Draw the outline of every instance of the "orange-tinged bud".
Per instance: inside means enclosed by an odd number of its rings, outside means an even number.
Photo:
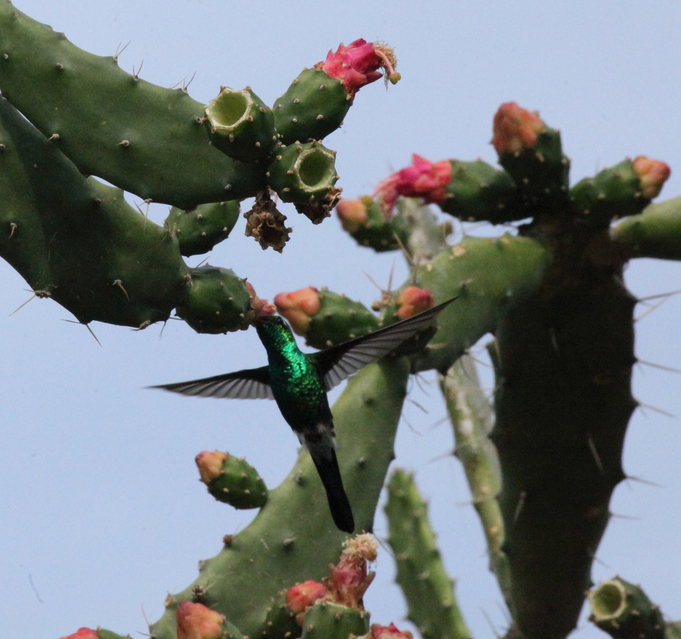
[[[211,452],[207,451],[203,451],[196,456],[195,461],[199,470],[201,481],[208,485],[222,474],[223,465],[229,456],[227,453],[217,451]]]
[[[86,627],[82,627],[75,633],[68,636],[61,637],[61,639],[99,639],[99,633],[95,630]]]
[[[397,298],[396,303],[398,307],[397,315],[401,320],[409,318],[417,314],[433,307],[435,303],[434,297],[429,289],[421,289],[415,286],[411,286],[404,289]]]
[[[343,229],[349,233],[354,233],[366,225],[368,215],[366,206],[361,199],[344,199],[339,202],[336,207],[336,211],[343,227]]]
[[[308,580],[290,588],[286,594],[286,600],[291,611],[296,617],[296,621],[302,626],[306,611],[318,600],[325,596],[326,590],[323,584],[312,580]]]
[[[321,305],[317,289],[312,286],[292,292],[286,292],[278,294],[274,299],[277,311],[287,319],[296,333],[303,336],[307,331],[310,325],[311,317],[318,313]]]
[[[632,168],[635,174],[639,177],[640,181],[641,192],[644,197],[648,199],[653,199],[659,194],[665,181],[669,178],[671,171],[669,166],[664,162],[650,159],[644,156],[639,156],[634,159]]]
[[[382,626],[378,624],[371,624],[371,639],[413,639],[413,634],[409,631],[401,631],[392,623],[388,626]]]
[[[532,148],[536,145],[539,133],[545,130],[545,125],[538,116],[538,112],[531,112],[521,107],[516,102],[509,102],[501,105],[494,117],[492,142],[498,154],[511,153],[516,153],[525,148]]]
[[[176,610],[177,628],[177,639],[221,639],[223,632],[222,623],[225,617],[219,613],[210,609],[203,604],[186,601],[181,601]]]

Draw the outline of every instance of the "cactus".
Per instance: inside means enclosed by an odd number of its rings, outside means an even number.
[[[627,261],[641,256],[680,260],[680,198],[651,205],[670,173],[665,163],[636,155],[570,187],[569,166],[558,131],[513,102],[502,105],[494,119],[493,140],[502,170],[480,160],[429,160],[414,153],[412,164],[381,181],[372,195],[338,205],[343,227],[359,245],[380,252],[403,250],[410,274],[396,290],[384,291],[372,309],[316,284],[274,298],[280,313],[315,347],[326,349],[456,297],[432,326],[353,378],[333,408],[341,470],[359,530],[370,532],[389,464],[410,372],[438,371],[462,462],[487,541],[490,563],[512,615],[509,635],[531,639],[564,639],[574,628],[591,582],[592,561],[609,520],[610,494],[625,476],[621,459],[628,421],[637,404],[631,393],[634,299],[622,282]],[[340,127],[359,89],[383,76],[396,83],[395,56],[388,46],[356,40],[302,73],[270,109],[251,89],[223,89],[208,106],[192,100],[185,90],[162,89],[118,68],[116,58],[92,56],[0,0],[0,254],[26,279],[36,296],[53,298],[84,324],[95,321],[142,328],[176,314],[198,333],[217,334],[247,329],[272,311],[246,279],[251,264],[239,264],[241,275],[220,266],[187,266],[181,257],[203,254],[227,238],[238,222],[240,201],[253,196],[245,231],[264,247],[282,251],[291,234],[276,198],[318,224],[330,215],[339,198],[334,152],[320,142]],[[341,582],[347,568],[343,534],[330,525],[324,492],[304,451],[285,480],[271,491],[247,463],[223,453],[201,453],[197,459],[202,479],[217,500],[259,512],[238,534],[226,535],[221,553],[201,563],[198,578],[184,590],[167,596],[164,615],[149,627],[152,639],[195,637],[337,637],[398,634],[395,625],[370,627],[362,596],[371,579],[364,564],[351,590]],[[469,637],[426,517],[426,507],[409,475],[397,470],[388,483],[390,536],[410,614],[424,637]],[[642,614],[605,621],[609,630],[657,635],[676,632],[630,583],[612,580],[589,595],[598,612],[616,596]],[[470,358],[456,362],[487,332],[496,378],[493,417],[483,399]],[[515,233],[449,242],[453,218],[497,224],[527,220]],[[173,206],[162,228],[125,203],[122,190]],[[322,580],[327,593],[294,610],[288,594]],[[82,629],[71,636],[86,639],[122,637],[107,630]],[[443,223],[425,204],[449,215]],[[341,561],[324,580],[328,564]]]

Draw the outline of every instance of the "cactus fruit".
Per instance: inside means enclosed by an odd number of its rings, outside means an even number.
[[[274,127],[273,113],[249,87],[239,91],[222,87],[219,95],[208,103],[205,112],[205,121],[211,143],[217,148],[233,159],[245,162],[250,162],[267,159],[279,139]]]
[[[219,501],[226,503],[237,509],[261,508],[267,502],[267,489],[264,482],[253,467],[243,459],[216,451],[212,453],[205,451],[198,455],[195,460],[202,480],[208,488],[208,492]]]
[[[386,44],[370,44],[360,38],[346,47],[342,43],[336,52],[330,51],[325,61],[317,64],[311,69],[304,70],[293,82],[287,91],[277,99],[273,108],[275,125],[284,145],[322,139],[341,126],[357,91],[363,86],[379,79],[382,75],[378,70],[383,70],[394,85],[400,78],[394,70],[396,60],[393,51]]]
[[[199,205],[194,209],[187,211],[172,207],[164,225],[168,232],[177,238],[181,255],[190,256],[208,252],[217,244],[227,238],[238,220],[240,206],[238,201],[226,201]]]
[[[591,608],[591,613],[589,620],[612,637],[618,639],[640,638],[651,639],[666,639],[666,625],[659,607],[653,604],[641,588],[618,577],[599,583],[599,584],[587,594]]]
[[[393,472],[388,483],[388,501],[385,507],[389,529],[388,541],[396,558],[397,568],[397,580],[407,600],[408,608],[408,618],[416,625],[424,639],[439,639],[446,636],[455,639],[469,639],[471,636],[459,611],[454,592],[453,582],[446,574],[427,515],[427,507],[420,496],[411,475],[399,469]]]
[[[351,635],[365,635],[369,630],[370,616],[367,612],[337,604],[326,602],[315,603],[307,612],[303,623],[303,631],[301,639],[346,639]]]
[[[84,175],[96,175],[140,197],[188,209],[202,203],[253,196],[264,187],[264,167],[253,163],[238,163],[210,146],[203,122],[205,106],[190,98],[184,89],[164,89],[120,70],[115,57],[99,57],[83,51],[47,26],[33,20],[16,9],[6,0],[0,1],[0,90],[53,144],[68,156]]]
[[[301,624],[297,622],[296,616],[299,612],[293,612],[287,600],[287,592],[290,591],[283,590],[279,591],[271,600],[267,610],[267,615],[264,624],[264,628],[261,635],[262,639],[298,639],[302,633],[302,621],[306,607],[301,608],[302,615],[301,620]],[[319,584],[322,590],[324,587]]]
[[[245,639],[235,626],[226,620],[225,616],[210,609],[200,603],[195,603],[184,601],[178,605],[176,612],[177,624],[177,639]]]
[[[240,278],[231,270],[206,265],[201,267],[190,269],[191,283],[187,294],[176,310],[177,315],[184,320],[197,332],[218,334],[230,331],[246,330],[255,316],[254,304],[257,299],[253,290],[244,279]]]
[[[379,252],[396,250],[407,245],[410,235],[410,224],[404,215],[386,216],[380,206],[369,197],[358,199],[349,199],[341,200],[336,207],[336,211],[343,227],[360,245],[369,247]]]
[[[130,639],[130,635],[123,636],[101,628],[95,630],[84,627],[81,628],[74,634],[62,637],[61,639]]]

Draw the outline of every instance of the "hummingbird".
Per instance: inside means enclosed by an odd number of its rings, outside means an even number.
[[[325,489],[332,518],[338,529],[347,533],[354,532],[355,525],[351,506],[344,489],[335,450],[335,434],[332,414],[328,403],[327,392],[345,379],[387,354],[430,323],[456,297],[414,316],[316,353],[306,354],[299,350],[291,329],[285,320],[275,315],[263,315],[254,322],[258,335],[267,352],[268,365],[190,381],[154,386],[149,388],[158,388],[190,396],[241,399],[274,399],[283,417],[298,437],[301,444],[310,454]]]

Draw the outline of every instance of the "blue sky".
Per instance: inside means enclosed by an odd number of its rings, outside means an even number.
[[[345,2],[339,5],[308,2],[148,0],[74,1],[16,0],[16,8],[64,33],[78,46],[99,55],[112,55],[120,43],[131,43],[118,61],[128,72],[145,60],[140,77],[167,87],[195,74],[189,93],[205,103],[224,85],[239,88],[249,85],[269,105],[304,68],[324,58],[328,50],[358,38],[385,40],[395,47],[403,80],[386,91],[380,82],[361,90],[342,128],[324,142],[338,153],[339,184],[347,197],[366,194],[393,169],[405,167],[414,151],[430,159],[496,160],[490,141],[492,118],[500,103],[512,100],[539,113],[550,126],[561,129],[565,151],[572,159],[572,182],[639,153],[668,162],[673,171],[660,200],[681,194],[679,135],[681,5],[676,2],[500,2]],[[183,398],[141,389],[146,385],[194,378],[264,364],[264,353],[252,331],[224,336],[198,335],[178,320],[140,332],[96,323],[91,326],[102,346],[60,306],[48,300],[34,300],[13,315],[9,315],[31,296],[23,279],[4,262],[0,263],[0,350],[4,371],[0,476],[0,548],[0,609],[5,637],[56,637],[98,625],[135,636],[160,616],[165,593],[181,590],[195,578],[197,562],[219,552],[222,535],[243,529],[251,516],[213,502],[199,482],[193,459],[200,450],[220,448],[248,458],[272,487],[282,479],[295,460],[297,442],[271,403],[222,402]],[[681,480],[677,471],[681,442],[678,420],[645,407],[636,411],[627,435],[624,470],[650,484],[630,480],[617,487],[611,510],[625,517],[611,521],[594,566],[594,578],[603,580],[617,573],[642,585],[670,618],[681,618],[678,595]],[[413,469],[430,508],[448,570],[457,580],[457,596],[474,636],[490,637],[506,628],[502,599],[487,567],[484,542],[457,460],[441,457],[453,447],[437,388],[412,383],[410,397],[429,413],[408,402],[398,437],[396,464]],[[232,268],[268,299],[281,291],[324,285],[370,304],[379,294],[364,273],[386,287],[394,264],[397,284],[407,273],[401,257],[356,248],[334,217],[316,228],[292,209],[284,210],[294,231],[283,255],[263,250],[242,234],[243,224],[208,256],[211,264]],[[673,297],[637,324],[637,355],[643,360],[679,368],[681,299]],[[681,416],[681,377],[670,372],[637,365],[634,391],[640,402]],[[376,580],[365,597],[374,621],[399,623],[405,611],[387,550],[380,550]],[[630,289],[641,297],[680,289],[680,265],[643,260],[630,265],[625,276]],[[580,639],[602,636],[583,619],[574,636]],[[464,229],[472,235],[503,232],[477,224]],[[158,205],[149,215],[160,224],[168,209]],[[385,533],[385,520],[379,515],[375,531]]]

